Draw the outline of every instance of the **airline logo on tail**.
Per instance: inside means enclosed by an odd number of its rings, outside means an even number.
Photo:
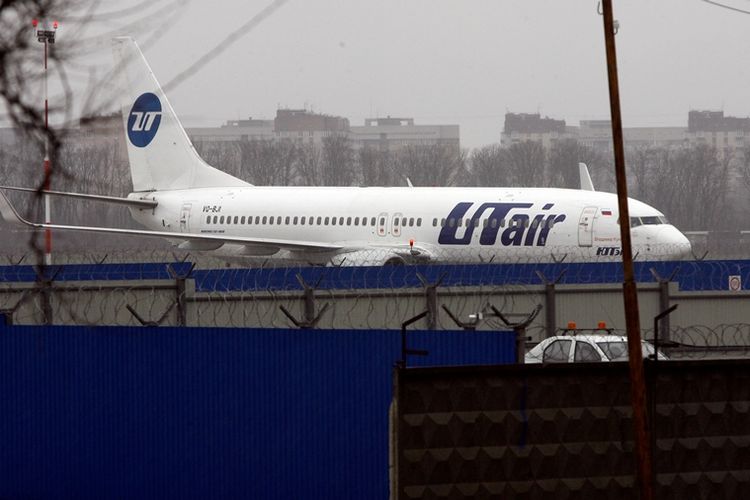
[[[137,147],[145,147],[153,140],[160,125],[162,113],[162,107],[159,99],[154,93],[144,93],[137,98],[131,109],[128,117],[127,128],[128,136],[131,143]]]

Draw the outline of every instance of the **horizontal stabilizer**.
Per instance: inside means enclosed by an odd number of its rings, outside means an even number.
[[[153,209],[158,205],[157,201],[144,199],[134,199],[118,197],[69,192],[46,190],[8,186],[0,186],[0,189],[49,195],[53,196],[68,197],[78,199],[82,199],[123,205],[146,209]]]

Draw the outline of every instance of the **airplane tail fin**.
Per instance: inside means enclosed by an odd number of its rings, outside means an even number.
[[[127,147],[134,192],[145,191],[187,189],[195,187],[235,187],[251,185],[243,181],[210,166],[200,158],[135,41],[129,37],[113,38],[113,50]]]

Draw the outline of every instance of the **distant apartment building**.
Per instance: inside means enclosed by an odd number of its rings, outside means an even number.
[[[422,145],[443,144],[460,149],[459,125],[416,125],[413,118],[367,118],[363,126],[351,126],[348,118],[315,113],[302,109],[279,109],[274,120],[260,120],[254,119],[229,121],[220,127],[188,128],[187,132],[193,141],[282,140],[291,140],[296,142],[321,145],[325,137],[336,134],[347,135],[355,149],[369,146],[387,150],[396,150],[409,145]]]
[[[623,132],[623,140],[626,147],[670,147],[684,145],[687,140],[685,127],[624,127]],[[574,137],[581,143],[601,151],[612,151],[612,126],[610,120],[581,120],[578,127],[570,127]]]
[[[82,147],[93,148],[106,147],[119,162],[127,162],[127,146],[121,112],[101,115],[90,115],[81,117],[78,122],[78,127],[66,129],[62,131],[61,139],[63,147]]]
[[[186,131],[193,141],[215,141],[290,140],[297,142],[320,144],[325,136],[333,134],[348,134],[349,122],[346,118],[315,113],[302,109],[278,109],[275,119],[271,120],[257,119],[250,118],[246,120],[231,120],[218,127],[187,128]]]
[[[197,127],[187,128],[186,131],[193,141],[199,142],[206,141],[229,141],[252,140],[271,140],[275,138],[274,131],[274,120],[262,120],[250,118],[243,120],[231,120],[227,122],[219,127]]]
[[[504,126],[501,138],[501,146],[508,147],[515,143],[526,141],[533,141],[540,142],[544,148],[548,148],[561,139],[574,137],[574,132],[567,127],[565,120],[559,120],[546,117],[541,117],[539,113],[534,114],[524,113],[506,113]]]
[[[664,147],[669,148],[704,143],[714,146],[723,154],[732,153],[750,143],[750,118],[725,117],[723,111],[689,111],[688,116],[688,126],[668,127],[623,127],[623,138],[625,147]],[[531,140],[541,142],[544,147],[550,147],[558,140],[567,138],[574,139],[590,147],[603,151],[612,151],[611,120],[581,120],[578,126],[566,126],[565,121],[542,117],[538,114],[507,113],[505,117],[505,126],[501,136],[501,145],[507,147],[514,143]]]
[[[741,118],[725,116],[723,111],[690,111],[688,117],[688,127],[687,134],[691,143],[703,143],[708,144],[725,153],[741,149],[750,144],[750,118]]]
[[[459,125],[419,125],[415,123],[413,118],[399,118],[387,117],[385,118],[366,118],[364,126],[351,126],[349,136],[355,148],[371,147],[380,149],[394,151],[412,145],[445,145],[458,151],[460,147]]]

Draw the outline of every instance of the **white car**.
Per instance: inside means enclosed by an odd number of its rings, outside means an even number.
[[[525,363],[554,363],[627,361],[628,355],[627,336],[587,334],[585,335],[578,335],[556,336],[545,339],[525,354]],[[654,347],[646,341],[642,341],[642,349],[644,358],[654,356]],[[658,360],[664,360],[669,359],[659,351]]]

